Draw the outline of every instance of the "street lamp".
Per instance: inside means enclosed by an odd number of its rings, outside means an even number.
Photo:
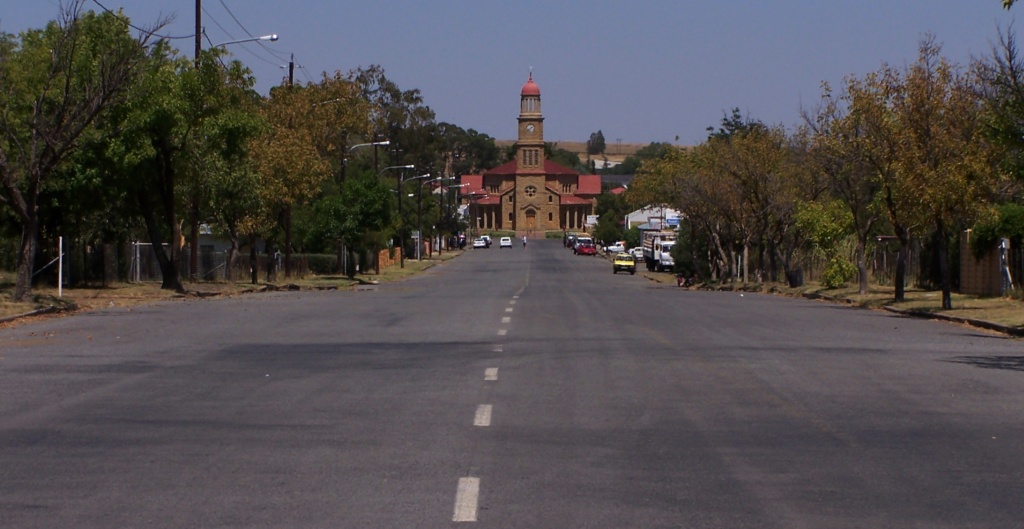
[[[457,180],[456,176],[455,177],[439,178],[442,183],[439,187],[440,201],[438,220],[438,237],[437,250],[440,255],[443,251],[445,230],[445,221],[451,206],[450,199],[450,192],[452,188],[459,188],[468,186],[468,184],[450,185],[445,185],[444,182]]]
[[[432,179],[424,180],[432,177],[430,173],[410,178],[407,180],[419,180],[418,184],[417,201],[417,222],[418,232],[416,257],[418,261],[422,259],[422,247],[423,243],[422,222],[422,187],[425,182],[430,182],[439,180],[443,177],[437,177]]]
[[[200,199],[194,192],[191,198],[190,225],[190,232],[191,242],[190,246],[189,271],[190,280],[194,282],[198,280],[199,233],[200,217],[199,203]],[[201,42],[201,37],[204,33],[201,22],[201,2],[197,0],[196,7],[196,24],[194,64],[197,70],[200,64]],[[212,46],[216,48],[237,43],[257,41],[278,41],[278,34],[271,34],[258,37],[228,41]]]
[[[471,227],[474,229],[472,234],[475,239],[478,231],[478,220],[475,215],[472,206],[477,204],[480,199],[488,198],[489,194],[485,192],[482,193],[478,192],[473,192],[462,195],[470,199],[470,213]],[[478,210],[475,214],[479,214]]]
[[[229,41],[214,45],[214,48],[232,44],[251,42],[260,41],[269,41],[273,42],[278,40],[278,34],[271,34],[258,37],[253,37],[245,39],[241,39]]]
[[[355,149],[364,147],[375,146],[386,146],[390,144],[389,140],[356,144],[347,149],[347,154],[351,154]],[[347,156],[342,159],[342,168],[341,181],[344,182],[346,174],[348,157]],[[375,165],[374,169],[376,170],[376,148],[374,159]]]
[[[401,222],[402,205],[401,188],[402,179],[401,172],[399,172],[396,181],[396,190],[398,205],[399,221]],[[400,268],[404,268],[404,235],[402,232],[402,228],[401,224],[399,228],[400,256]],[[414,169],[415,165],[410,164],[408,165],[399,165],[386,167],[380,170],[378,174],[382,173],[390,169]]]

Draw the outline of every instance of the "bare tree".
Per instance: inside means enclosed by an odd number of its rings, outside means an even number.
[[[94,133],[92,126],[104,111],[124,98],[138,66],[145,58],[149,41],[161,23],[133,38],[127,21],[118,14],[83,12],[84,0],[74,0],[62,5],[59,19],[48,24],[44,29],[27,31],[18,38],[0,34],[0,201],[13,209],[21,225],[22,237],[18,256],[14,299],[22,302],[30,296],[39,236],[39,197],[47,182],[70,156],[86,135]]]

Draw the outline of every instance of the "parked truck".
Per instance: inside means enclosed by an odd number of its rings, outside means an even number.
[[[675,232],[669,231],[657,231],[643,233],[643,254],[647,270],[660,272],[673,269],[674,261],[671,252],[676,242],[676,237]]]

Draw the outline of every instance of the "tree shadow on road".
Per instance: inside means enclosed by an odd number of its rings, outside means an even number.
[[[1020,371],[1024,372],[1024,356],[961,356],[946,360],[949,362],[965,364],[981,368]]]

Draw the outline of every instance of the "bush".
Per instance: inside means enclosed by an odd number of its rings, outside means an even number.
[[[837,288],[843,286],[856,277],[858,271],[856,266],[848,260],[839,256],[835,256],[830,259],[829,263],[822,274],[822,284],[827,288]]]
[[[315,275],[333,275],[337,269],[337,256],[332,254],[307,254],[303,256],[307,262],[309,272]]]

